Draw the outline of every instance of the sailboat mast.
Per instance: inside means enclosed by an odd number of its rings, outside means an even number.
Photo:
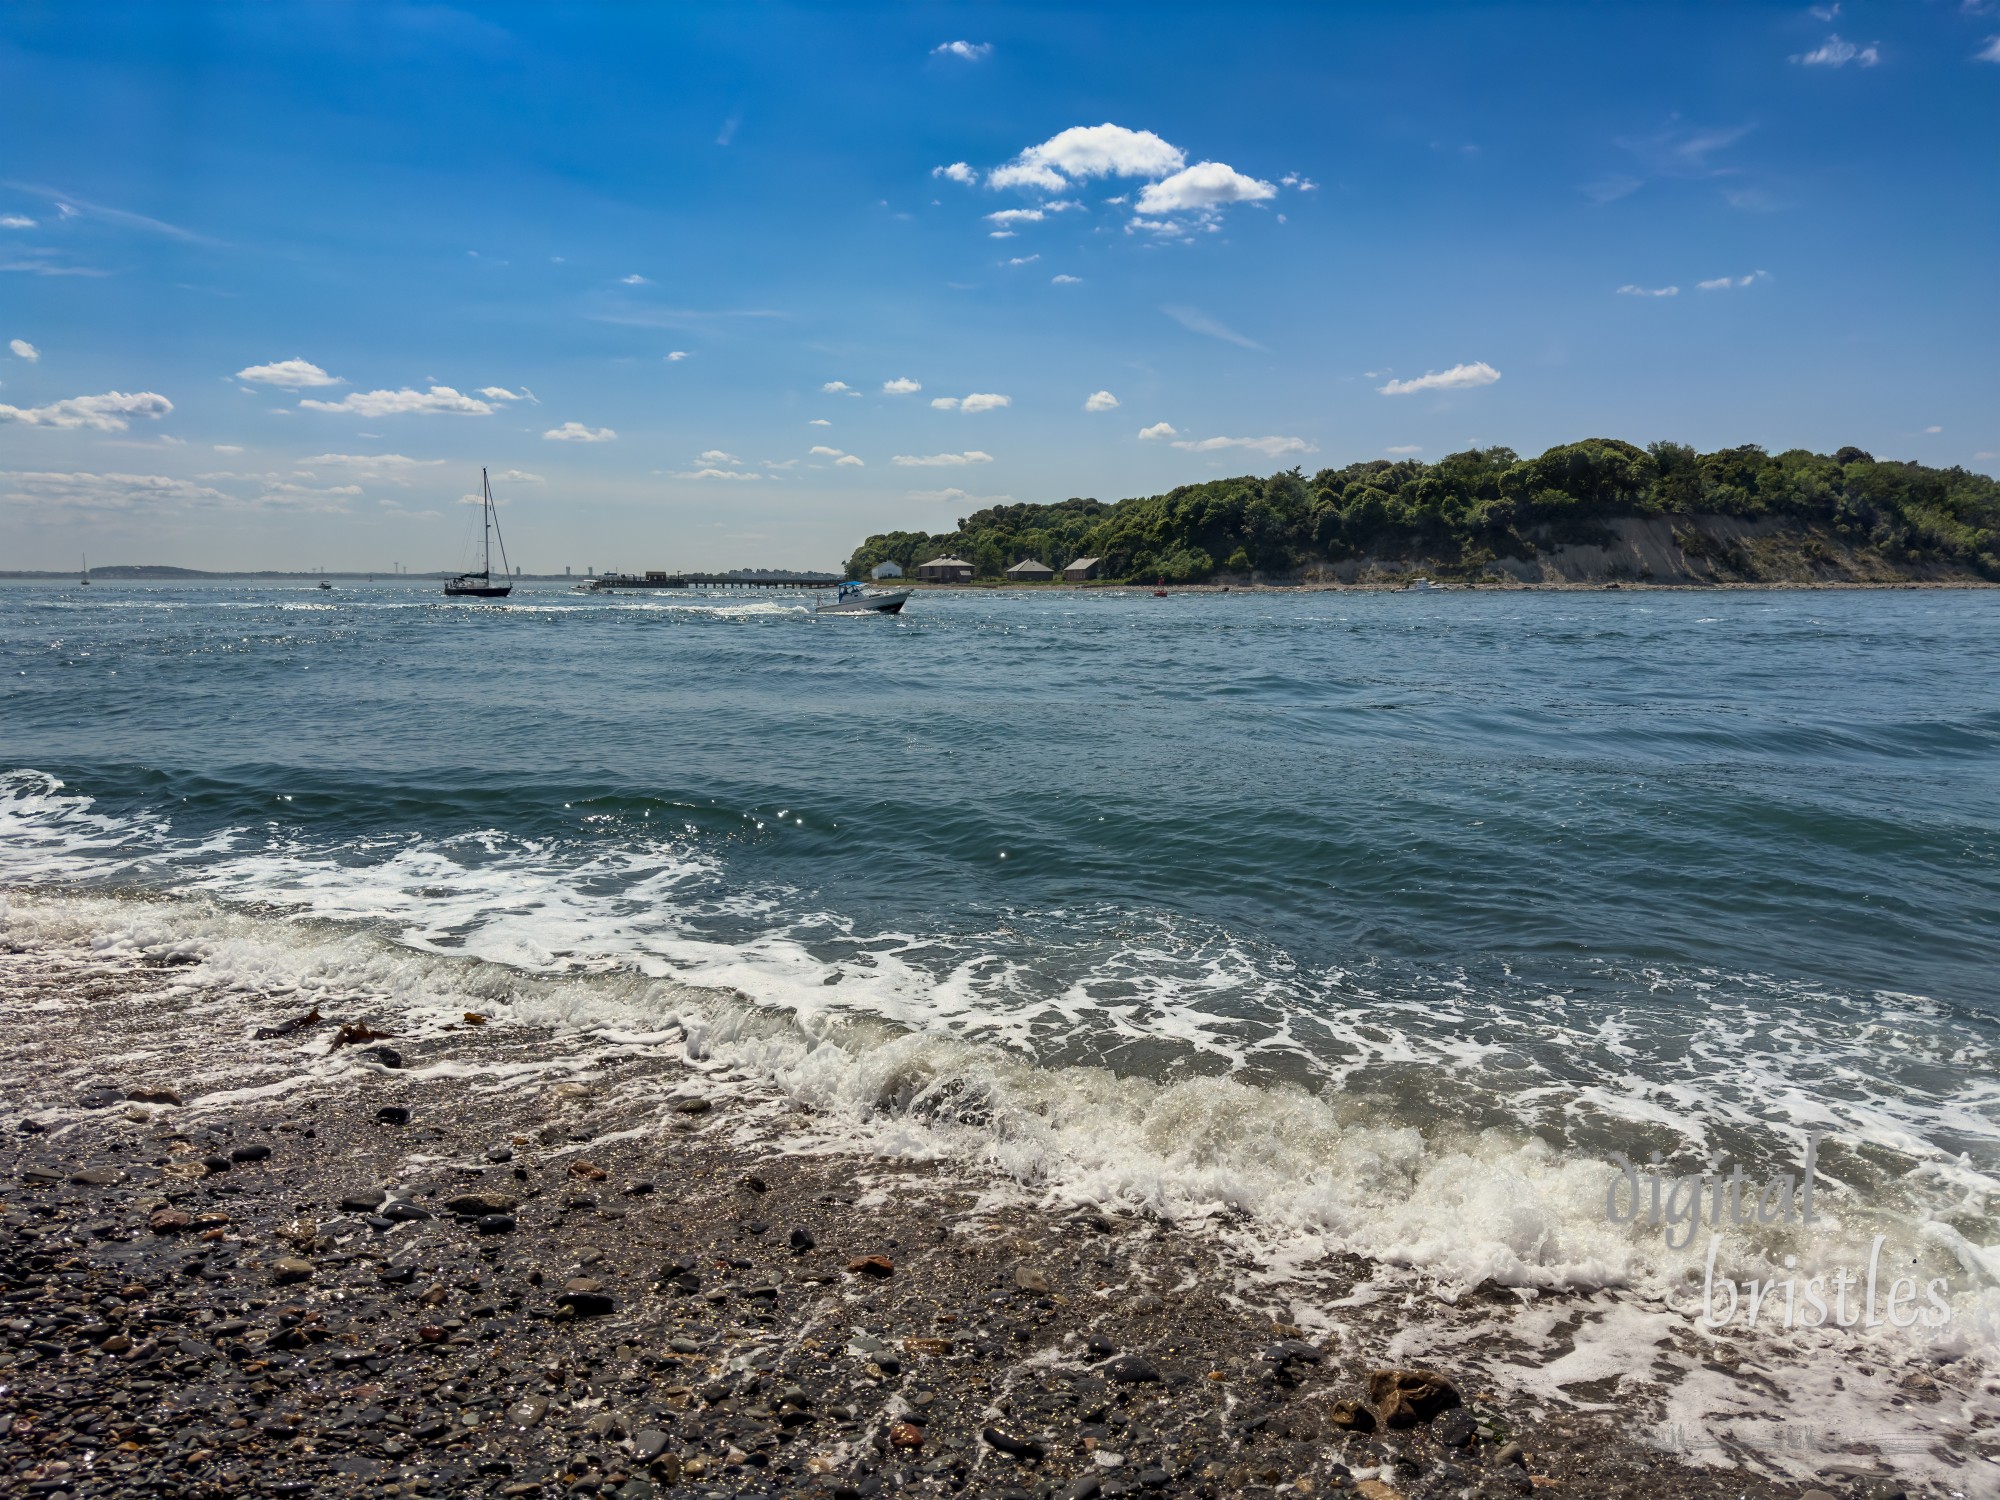
[[[492,501],[486,467],[482,466],[482,497],[484,532],[484,559],[483,572],[490,583],[491,569],[490,563],[492,518]]]

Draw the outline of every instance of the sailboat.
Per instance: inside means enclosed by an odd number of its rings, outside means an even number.
[[[505,581],[495,584],[491,569],[491,550],[498,528],[498,524],[486,468],[482,467],[482,497],[484,545],[482,570],[458,575],[448,582],[444,589],[445,595],[453,597],[504,598],[511,594],[511,584]],[[503,539],[501,543],[503,581],[509,574]]]
[[[87,587],[91,582],[88,571],[87,553],[83,554],[82,573],[80,580],[80,584]]]

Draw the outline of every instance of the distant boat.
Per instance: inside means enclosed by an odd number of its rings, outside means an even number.
[[[91,581],[88,574],[87,554],[83,554],[82,563],[82,575],[80,579],[80,584],[87,587]]]
[[[494,583],[491,568],[491,552],[498,525],[486,469],[482,466],[482,504],[484,545],[482,570],[458,575],[447,583],[443,592],[448,597],[504,598],[511,594],[511,583]],[[507,576],[507,561],[502,538],[503,579]]]
[[[910,589],[883,591],[869,589],[857,582],[841,583],[834,599],[817,603],[815,612],[819,614],[840,615],[883,614],[892,615],[900,612],[912,593]]]
[[[1411,580],[1396,591],[1401,592],[1423,592],[1438,591],[1437,586],[1426,577],[1421,576]]]
[[[322,578],[318,585],[320,590],[330,591],[334,588],[330,581]]]

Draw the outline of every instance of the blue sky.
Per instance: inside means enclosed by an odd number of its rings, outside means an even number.
[[[1993,247],[2000,242],[2000,5],[1944,0],[1839,5],[680,5],[11,4],[0,19],[0,568],[144,561],[215,567],[455,567],[480,464],[495,471],[512,555],[529,568],[834,566],[867,532],[945,528],[981,502],[1150,493],[1202,478],[1503,442],[1525,452],[1584,436],[1839,447],[2000,472],[2000,309]]]

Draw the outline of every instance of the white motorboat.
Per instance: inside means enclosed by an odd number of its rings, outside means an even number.
[[[1396,591],[1401,592],[1424,592],[1439,591],[1439,587],[1426,577],[1419,576],[1411,580]]]
[[[859,583],[842,583],[832,600],[821,599],[816,606],[816,614],[862,615],[867,614],[896,614],[901,611],[913,591],[908,589],[896,590],[871,589]]]

